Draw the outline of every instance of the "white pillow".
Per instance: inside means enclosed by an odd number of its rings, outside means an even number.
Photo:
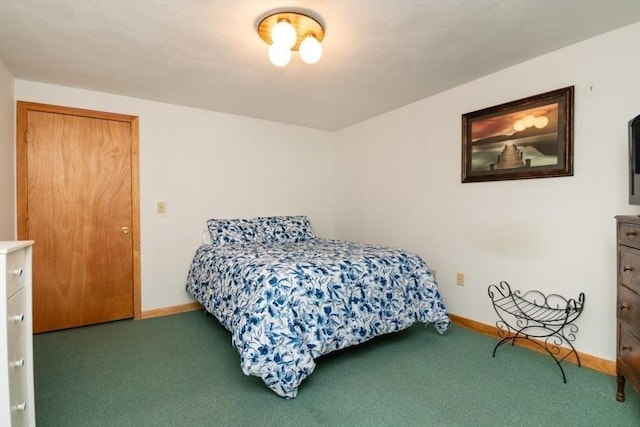
[[[211,236],[206,225],[202,228],[201,232],[202,236],[202,240],[204,244],[212,244],[212,241]]]

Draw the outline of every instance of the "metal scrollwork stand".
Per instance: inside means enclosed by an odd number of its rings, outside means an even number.
[[[522,295],[518,290],[512,291],[508,283],[503,281],[498,285],[492,285],[487,289],[494,308],[500,319],[496,324],[498,331],[498,336],[502,338],[494,348],[492,357],[495,357],[496,351],[502,344],[510,341],[513,346],[516,339],[526,339],[544,349],[554,360],[561,371],[564,383],[566,383],[566,376],[560,363],[570,355],[574,353],[578,366],[581,366],[579,356],[572,343],[576,338],[578,327],[573,323],[582,313],[585,298],[584,293],[580,293],[578,299],[568,299],[556,294],[545,295],[538,291],[529,291]],[[562,351],[563,343],[569,347],[570,351],[566,347]]]

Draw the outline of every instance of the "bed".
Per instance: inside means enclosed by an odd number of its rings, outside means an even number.
[[[448,329],[450,321],[433,275],[423,260],[417,255],[398,249],[315,237],[307,216],[281,216],[246,219],[211,219],[206,224],[212,241],[196,249],[188,274],[186,290],[232,334],[232,344],[240,354],[242,370],[245,374],[260,377],[269,388],[282,397],[295,398],[302,381],[314,371],[316,359],[333,351],[356,345],[380,335],[403,330],[417,322],[432,324],[440,335]]]

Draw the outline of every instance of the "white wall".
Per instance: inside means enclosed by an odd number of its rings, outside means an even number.
[[[277,123],[59,86],[16,80],[15,95],[17,100],[112,112],[139,116],[140,138],[140,173],[142,310],[172,306],[194,301],[183,289],[192,254],[201,242],[201,230],[208,218],[250,217],[264,215],[305,214],[309,216],[317,235],[333,237],[333,160],[331,151],[332,133]],[[167,204],[167,216],[157,216],[154,210],[155,200],[164,200]]]
[[[640,22],[501,71],[338,132],[337,170],[336,231],[340,238],[404,247],[421,254],[437,272],[442,293],[451,313],[492,325],[497,318],[487,294],[487,286],[506,280],[516,289],[527,290],[534,289],[575,298],[582,291],[586,296],[585,310],[577,323],[580,329],[575,345],[581,351],[611,360],[615,359],[616,246],[614,216],[618,214],[639,214],[640,209],[627,204],[627,122],[640,112]],[[575,86],[574,177],[569,177],[461,184],[461,114],[571,85]],[[466,286],[455,286],[456,272],[465,273]]]
[[[0,61],[0,184],[0,240],[14,240],[16,227],[15,220],[15,213],[16,209],[15,200],[15,145],[14,141],[15,131],[15,122],[14,117],[15,113],[14,92],[14,78],[1,59]]]

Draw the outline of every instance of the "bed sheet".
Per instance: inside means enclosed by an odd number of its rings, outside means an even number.
[[[262,378],[265,384],[280,396],[293,399],[297,394],[299,385],[315,369],[315,359],[330,352],[361,343],[377,336],[402,330],[417,322],[431,323],[440,334],[445,333],[450,321],[433,275],[421,257],[403,250],[329,239],[313,238],[306,241],[273,245],[253,244],[219,246],[203,245],[196,250],[188,275],[186,289],[232,333],[232,343],[241,355],[241,367],[244,373]]]

